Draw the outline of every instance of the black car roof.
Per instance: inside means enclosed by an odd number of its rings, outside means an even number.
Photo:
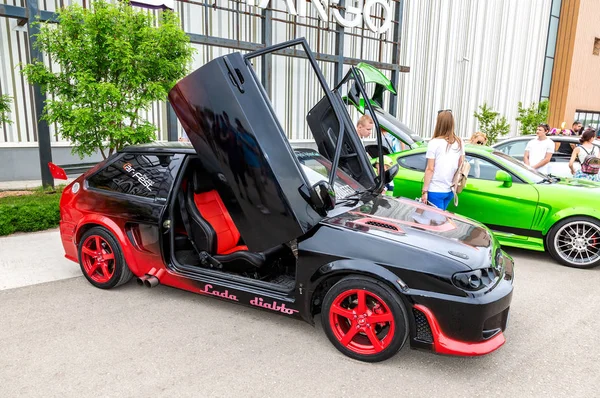
[[[154,142],[146,144],[141,144],[128,146],[122,149],[120,152],[138,153],[142,152],[165,153],[174,153],[195,154],[196,152],[192,145],[187,142],[182,142],[175,141],[171,142]]]

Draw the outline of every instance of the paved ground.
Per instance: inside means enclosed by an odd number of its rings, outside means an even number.
[[[156,397],[390,397],[397,396],[428,397],[530,396],[541,397],[595,397],[600,389],[598,331],[600,327],[600,269],[585,271],[561,267],[542,254],[511,250],[517,262],[515,292],[506,344],[497,352],[481,358],[452,358],[404,349],[392,359],[380,364],[364,364],[344,357],[333,348],[320,328],[273,314],[161,286],[151,289],[139,287],[134,283],[109,291],[95,289],[80,277],[0,291],[0,397]],[[56,270],[49,278],[56,279],[77,275],[77,265],[62,259],[61,250],[43,246],[44,257],[22,261],[20,266],[36,270],[47,266]],[[19,248],[18,237],[0,239],[2,258],[11,249]],[[14,279],[12,286],[39,280],[32,277]],[[25,235],[30,248],[36,247],[36,235]],[[0,265],[1,278],[15,272],[4,270],[5,262]],[[69,270],[58,276],[61,265]]]
[[[64,250],[62,246],[58,229],[34,233],[16,234],[0,238],[0,290],[25,286],[45,282],[54,281],[82,275],[79,265],[64,258]]]

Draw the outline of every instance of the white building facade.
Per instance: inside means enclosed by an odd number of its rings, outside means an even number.
[[[329,61],[337,55],[340,15],[348,26],[360,21],[358,27],[344,27],[343,54],[349,60],[400,65],[411,69],[407,72],[399,72],[397,102],[394,110],[398,118],[424,137],[431,136],[438,110],[451,108],[457,120],[457,132],[465,138],[478,129],[473,113],[485,102],[509,120],[512,135],[517,133],[515,117],[519,100],[527,105],[539,101],[552,0],[366,0],[345,0],[345,15],[339,5],[342,0],[210,0],[171,1],[182,22],[182,28],[194,39],[210,37],[243,43],[263,43],[268,32],[263,30],[266,9],[270,20],[270,41],[274,44],[304,36],[314,52],[324,55],[320,65],[331,87],[335,85],[335,63]],[[18,20],[0,17],[0,93],[13,97],[11,117],[14,123],[0,126],[0,181],[39,178],[38,136],[32,89],[20,75],[21,65],[29,61],[27,28],[19,25]],[[315,81],[303,71],[307,64],[303,58],[273,56],[270,94],[275,108],[292,142],[301,145],[309,138],[303,123],[309,106],[322,96]],[[157,127],[157,140],[168,140],[168,106],[164,103],[156,103],[142,114]],[[70,144],[61,139],[58,126],[50,126],[53,160],[59,164],[74,163],[82,161],[70,155]],[[237,50],[218,45],[193,43],[197,50],[192,68],[197,68],[215,57]],[[62,5],[70,4],[71,0],[39,0],[40,10],[55,11]],[[23,7],[27,0],[2,0],[4,4]],[[90,1],[78,0],[79,4],[88,8]],[[260,75],[262,66],[259,61],[256,67]],[[399,37],[393,36],[397,26],[400,33]],[[392,77],[392,70],[384,70],[387,76]],[[98,161],[97,156],[83,161]],[[399,50],[394,60],[394,47]]]

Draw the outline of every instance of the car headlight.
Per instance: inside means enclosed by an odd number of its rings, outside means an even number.
[[[495,268],[491,267],[489,268],[480,269],[472,271],[457,273],[453,275],[453,283],[459,288],[470,291],[477,291],[492,285],[496,280],[499,275]]]

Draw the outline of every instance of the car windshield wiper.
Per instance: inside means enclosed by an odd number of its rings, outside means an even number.
[[[551,183],[549,184],[555,183],[562,180],[560,179],[562,178],[555,176],[551,175],[553,174],[548,174],[547,176],[542,179],[543,180],[539,182],[539,184],[544,183]]]

